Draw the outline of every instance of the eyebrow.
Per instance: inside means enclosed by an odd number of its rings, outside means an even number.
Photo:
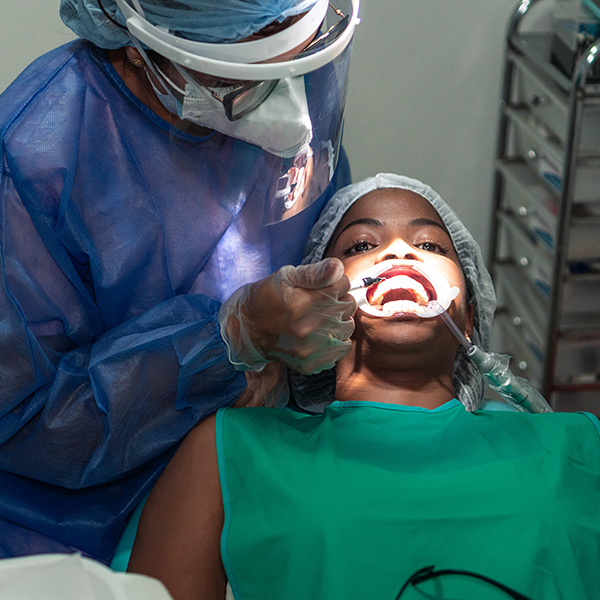
[[[351,227],[358,225],[370,225],[376,227],[384,226],[382,222],[376,219],[370,218],[362,218],[351,222],[342,229],[332,243],[330,242],[331,246],[335,244],[344,231]],[[409,227],[419,227],[434,226],[442,230],[446,235],[450,235],[445,226],[434,220],[426,218],[418,218],[411,220],[408,224]]]
[[[370,218],[362,218],[353,221],[344,227],[339,233],[333,242],[330,241],[329,245],[333,246],[337,241],[344,231],[351,227],[358,225],[364,225],[362,224],[370,225],[376,227],[380,227],[384,224],[382,222],[376,219]]]
[[[434,220],[426,218],[418,218],[410,221],[409,226],[415,227],[434,226],[439,228],[448,235],[450,235],[445,226],[442,224]]]

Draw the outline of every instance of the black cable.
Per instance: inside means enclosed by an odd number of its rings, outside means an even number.
[[[117,21],[116,21],[114,17],[110,15],[103,5],[102,0],[98,0],[98,4],[100,8],[104,14],[109,20],[112,23],[118,27],[124,30],[128,30],[126,29],[128,28],[122,25]]]
[[[530,598],[493,579],[477,573],[468,571],[449,569],[443,569],[435,572],[435,566],[429,566],[418,570],[405,582],[395,600],[399,600],[405,590],[410,584],[415,585],[430,579],[446,575],[460,575],[467,576],[479,579],[496,587],[501,590],[515,600],[531,600]]]

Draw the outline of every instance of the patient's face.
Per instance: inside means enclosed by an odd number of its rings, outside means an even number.
[[[465,279],[450,237],[439,215],[427,200],[410,191],[395,189],[380,189],[367,194],[352,205],[338,226],[332,238],[327,255],[339,258],[345,264],[345,272],[351,281],[357,279],[367,268],[387,260],[404,261],[409,264],[415,261],[425,263],[443,275],[450,285],[457,287],[462,291],[447,310],[462,331],[472,332],[470,310],[467,304]],[[435,321],[438,327],[440,319],[422,319],[410,314],[399,317],[381,318],[360,313],[358,320],[385,321],[391,326],[392,321],[410,322],[415,328],[432,329]]]

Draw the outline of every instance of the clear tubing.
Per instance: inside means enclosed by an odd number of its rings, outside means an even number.
[[[509,368],[510,357],[506,355],[485,352],[468,341],[445,310],[442,309],[439,315],[449,328],[456,338],[467,351],[467,355],[475,364],[482,375],[487,386],[496,392],[506,401],[519,410],[534,413],[541,413],[552,412],[551,407],[537,389],[536,389],[525,379],[514,375]],[[437,302],[433,301],[429,304],[436,304],[440,306]]]
[[[467,354],[471,348],[474,348],[473,344],[469,342],[465,335],[461,332],[447,312],[441,306],[437,301],[433,301],[429,304],[436,305],[440,310],[439,315],[449,328],[456,338],[467,351]]]

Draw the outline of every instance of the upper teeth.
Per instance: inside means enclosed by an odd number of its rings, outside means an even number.
[[[416,302],[419,304],[424,305],[428,303],[429,299],[428,294],[423,285],[414,279],[406,275],[398,275],[379,283],[375,291],[372,301],[373,304],[380,304],[385,294],[394,289],[408,289],[414,291]]]
[[[397,301],[391,301],[386,303],[379,308],[384,313],[388,314],[409,313],[420,313],[426,311],[427,307],[416,303],[409,300],[401,300]]]

